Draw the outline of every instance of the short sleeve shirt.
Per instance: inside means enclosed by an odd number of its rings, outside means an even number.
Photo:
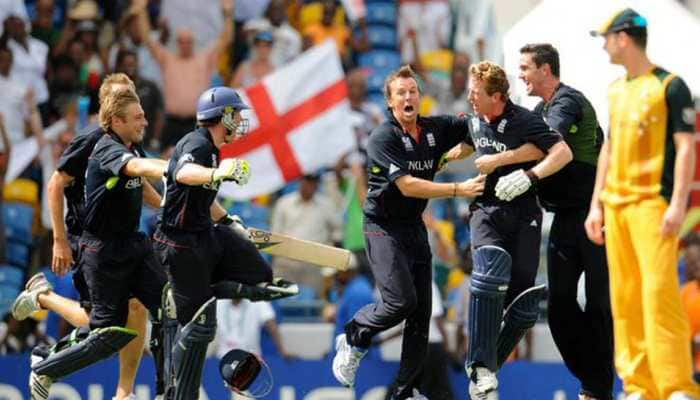
[[[85,229],[97,237],[107,239],[130,234],[138,230],[141,215],[143,178],[127,176],[122,169],[132,159],[136,157],[142,157],[145,153],[139,145],[127,147],[115,133],[110,133],[101,137],[95,146],[88,163],[85,186],[86,197],[85,212]]]
[[[365,215],[380,219],[390,219],[394,221],[412,222],[420,221],[428,200],[404,196],[394,182],[402,176],[409,175],[419,178],[432,181],[438,169],[439,160],[444,153],[467,138],[469,134],[469,119],[447,116],[418,117],[419,140],[417,142],[410,134],[406,134],[393,116],[372,131],[367,148],[368,160],[368,192],[364,209]]]
[[[200,231],[208,229],[213,225],[210,215],[210,207],[217,195],[219,183],[208,183],[203,185],[195,186],[177,182],[176,177],[181,168],[188,163],[194,163],[207,168],[216,168],[220,160],[219,150],[215,145],[208,130],[204,128],[198,128],[185,136],[177,143],[174,153],[169,162],[167,173],[165,195],[162,218],[162,226],[167,229],[176,229],[188,231]]]
[[[66,225],[69,233],[78,236],[82,235],[85,200],[85,177],[89,158],[98,140],[106,134],[102,128],[98,127],[72,139],[60,157],[57,166],[57,170],[65,173],[73,178],[73,181],[66,187],[64,192],[67,203],[67,213],[65,219]]]

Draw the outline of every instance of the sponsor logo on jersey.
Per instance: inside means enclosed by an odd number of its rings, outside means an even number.
[[[134,177],[136,178],[129,179],[125,184],[125,188],[128,189],[135,189],[141,187],[143,183],[143,178],[141,177]]]
[[[434,136],[432,132],[428,132],[426,135],[429,147],[434,147],[436,146],[436,142]]]
[[[402,140],[405,147],[406,151],[414,151],[413,146],[409,138],[404,136],[403,138],[402,136]]]
[[[434,160],[419,160],[415,161],[408,161],[408,167],[409,171],[427,171],[432,170],[434,164]]]
[[[474,143],[476,147],[480,149],[487,148],[491,148],[499,152],[504,152],[508,149],[506,145],[498,141],[485,137],[482,137],[474,139]]]

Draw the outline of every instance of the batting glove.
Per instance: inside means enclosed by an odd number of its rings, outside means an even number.
[[[250,233],[247,229],[242,220],[238,215],[226,215],[218,221],[219,224],[227,226],[238,236],[246,240],[252,241],[252,237]]]
[[[248,161],[234,158],[228,158],[223,160],[219,166],[212,173],[212,182],[229,181],[234,181],[241,186],[247,184],[251,176],[250,166]]]
[[[506,201],[511,201],[516,197],[528,191],[533,184],[537,182],[537,177],[531,170],[525,171],[520,169],[500,178],[499,179],[495,187],[495,193],[497,198]]]

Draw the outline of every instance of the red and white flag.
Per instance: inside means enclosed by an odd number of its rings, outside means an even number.
[[[238,91],[242,98],[252,109],[243,113],[250,121],[250,133],[244,138],[222,147],[222,158],[234,157],[248,160],[251,165],[251,180],[244,186],[228,183],[222,185],[220,193],[224,196],[239,200],[247,199],[276,191],[304,174],[316,172],[321,168],[334,165],[342,155],[353,149],[356,145],[351,123],[351,115],[345,78],[334,41],[328,41],[323,44],[308,50],[291,63],[277,70],[256,84]]]

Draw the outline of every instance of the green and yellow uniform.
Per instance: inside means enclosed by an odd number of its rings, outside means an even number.
[[[667,399],[674,390],[697,395],[697,389],[692,380],[692,367],[689,347],[690,335],[689,326],[680,301],[678,273],[678,249],[679,241],[677,236],[662,236],[660,228],[673,191],[675,155],[674,135],[695,133],[693,105],[689,89],[682,79],[658,67],[634,78],[624,77],[613,83],[609,90],[610,124],[610,160],[601,199],[604,206],[606,247],[610,272],[611,296],[615,335],[615,361],[617,370],[628,393],[639,392],[647,399]]]

